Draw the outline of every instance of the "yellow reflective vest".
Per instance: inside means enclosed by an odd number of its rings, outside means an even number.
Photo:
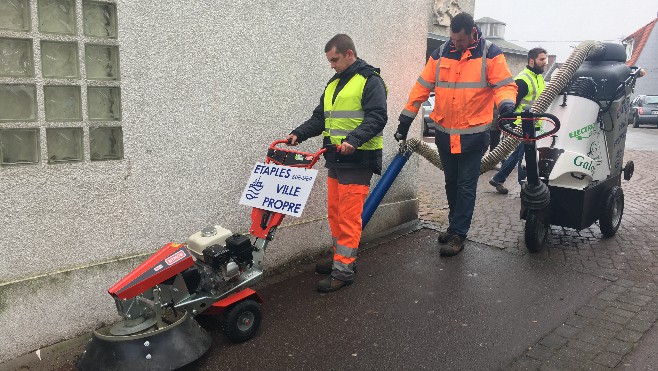
[[[323,132],[324,137],[329,137],[332,144],[340,145],[342,140],[362,123],[364,118],[364,112],[361,103],[363,93],[367,78],[357,73],[356,73],[337,94],[335,101],[332,102],[339,80],[338,78],[328,84],[324,93],[324,106],[325,128]],[[377,150],[383,148],[383,133],[381,132],[358,148],[360,150]]]
[[[523,80],[527,84],[528,92],[522,99],[516,108],[515,112],[522,112],[527,109],[530,109],[539,96],[543,91],[546,84],[543,75],[535,73],[526,67],[526,68],[515,77],[515,80]],[[538,129],[541,129],[541,121],[536,121],[534,126]],[[515,123],[521,123],[518,119]]]

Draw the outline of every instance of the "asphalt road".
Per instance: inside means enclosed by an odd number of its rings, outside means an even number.
[[[626,148],[629,149],[651,151],[658,151],[658,126],[649,126],[643,125],[638,128],[629,127],[626,142]]]

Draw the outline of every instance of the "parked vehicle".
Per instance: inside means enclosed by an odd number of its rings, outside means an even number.
[[[434,92],[431,92],[428,100],[423,103],[421,107],[421,112],[423,120],[423,136],[435,136],[436,125],[429,116],[432,111],[433,111],[434,107],[435,100],[435,96]]]
[[[638,95],[632,102],[632,112],[633,110],[632,123],[633,127],[636,128],[641,124],[653,124],[658,126],[658,95]]]

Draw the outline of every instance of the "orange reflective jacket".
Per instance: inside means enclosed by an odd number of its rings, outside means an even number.
[[[507,66],[505,58],[500,48],[480,37],[471,47],[463,51],[456,50],[452,42],[445,43],[438,49],[433,52],[420,76],[411,91],[408,102],[401,115],[414,119],[422,103],[427,100],[431,91],[435,91],[435,106],[429,117],[437,124],[436,143],[442,149],[455,154],[475,150],[481,150],[486,141],[486,136],[493,117],[493,108],[494,102],[497,106],[506,101],[515,104],[517,91],[517,87]]]

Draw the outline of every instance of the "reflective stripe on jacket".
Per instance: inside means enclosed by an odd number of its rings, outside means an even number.
[[[415,118],[421,105],[428,97],[431,91],[435,91],[435,106],[429,117],[437,124],[436,139],[437,144],[441,149],[455,153],[479,150],[486,142],[486,135],[493,117],[494,102],[497,106],[504,102],[515,104],[517,89],[500,48],[482,38],[478,29],[479,39],[469,48],[462,51],[456,50],[452,42],[446,43],[433,52],[420,76],[412,89],[402,115]]]
[[[340,79],[335,79],[327,85],[324,95],[324,105],[325,129],[322,134],[329,138],[332,144],[340,145],[342,140],[362,123],[364,118],[364,112],[361,103],[363,93],[367,78],[357,72],[338,93],[334,102],[331,102]],[[380,132],[374,137],[363,144],[357,149],[364,150],[375,150],[383,148],[383,132]]]

